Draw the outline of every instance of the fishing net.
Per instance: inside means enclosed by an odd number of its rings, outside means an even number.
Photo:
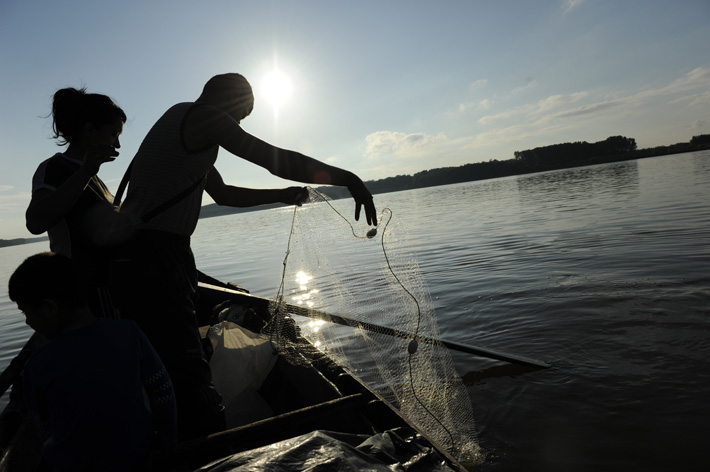
[[[281,285],[270,309],[272,317],[268,327],[268,332],[277,351],[291,363],[303,363],[302,344],[294,344],[294,330],[298,330],[319,351],[326,354],[375,391],[461,462],[473,465],[481,461],[481,452],[477,444],[471,402],[463,383],[456,372],[448,349],[441,343],[433,304],[415,258],[402,249],[408,247],[404,226],[388,208],[381,212],[376,231],[361,223],[357,230],[344,215],[352,212],[352,200],[332,200],[313,189],[309,189],[309,202],[294,212]]]

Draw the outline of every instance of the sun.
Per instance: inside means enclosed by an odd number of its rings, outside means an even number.
[[[291,79],[276,68],[265,76],[261,83],[261,93],[266,100],[273,105],[275,117],[277,116],[279,110],[290,98],[292,90]]]

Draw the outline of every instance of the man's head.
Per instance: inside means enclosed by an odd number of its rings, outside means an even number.
[[[205,85],[202,93],[197,101],[207,103],[223,110],[229,114],[238,122],[247,117],[253,109],[254,103],[254,98],[252,88],[246,79],[241,75],[237,73],[228,73],[212,77]]]
[[[85,295],[81,288],[78,276],[69,258],[60,254],[45,252],[27,258],[15,271],[10,278],[8,285],[9,297],[12,301],[16,302],[19,308],[26,316],[26,323],[33,329],[45,337],[50,338],[64,331],[74,312],[86,306]]]

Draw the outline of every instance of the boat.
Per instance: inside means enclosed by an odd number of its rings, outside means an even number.
[[[303,362],[287,361],[284,356],[275,356],[262,381],[249,394],[257,400],[258,407],[248,408],[248,414],[224,431],[182,443],[168,454],[157,454],[152,457],[148,470],[210,471],[253,470],[249,465],[271,470],[309,470],[318,466],[320,470],[393,470],[462,471],[467,470],[447,450],[409,420],[387,401],[300,335],[295,328],[294,339]],[[239,331],[246,334],[262,331],[269,318],[269,299],[252,295],[242,287],[200,274],[198,316],[208,356],[214,356],[214,335],[225,326],[238,326]],[[41,441],[21,397],[12,390],[9,403],[0,416],[0,472],[35,471],[41,455]],[[24,362],[43,341],[34,335],[2,376],[3,393],[18,377]],[[239,313],[238,324],[232,320],[219,320],[224,312]]]

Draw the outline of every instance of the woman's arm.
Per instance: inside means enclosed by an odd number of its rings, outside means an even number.
[[[56,190],[40,189],[33,191],[30,203],[26,211],[26,227],[33,234],[40,234],[45,232],[56,224],[71,211],[75,203],[92,178],[97,172],[102,163],[114,160],[118,153],[112,146],[101,146],[89,151],[79,170],[75,173],[60,186]]]

